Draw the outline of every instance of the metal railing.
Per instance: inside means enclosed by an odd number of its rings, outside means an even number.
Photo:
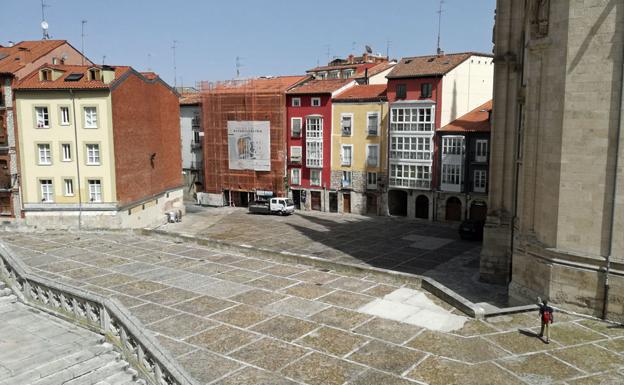
[[[197,385],[195,381],[169,357],[152,336],[144,332],[144,326],[130,315],[123,305],[116,300],[107,298],[67,285],[58,283],[33,273],[18,260],[14,258],[9,248],[0,243],[0,277],[13,291],[19,299],[27,304],[104,335],[122,354],[127,362],[138,371],[139,375],[151,385]]]

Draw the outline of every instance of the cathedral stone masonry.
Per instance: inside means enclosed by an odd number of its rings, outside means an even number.
[[[490,171],[489,209],[481,258],[481,280],[508,283],[511,301],[533,301],[540,296],[568,309],[616,320],[624,320],[624,142],[622,134],[623,114],[624,0],[597,0],[589,2],[536,0],[525,2],[498,0],[494,38],[495,69],[492,144]]]

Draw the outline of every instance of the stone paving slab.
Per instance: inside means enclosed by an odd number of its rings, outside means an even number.
[[[50,278],[118,299],[145,325],[180,364],[202,384],[368,385],[445,384],[587,384],[618,381],[624,368],[624,329],[600,322],[559,314],[548,345],[534,336],[539,326],[536,313],[499,316],[482,321],[470,320],[459,330],[436,332],[417,326],[359,312],[359,306],[385,297],[398,298],[416,288],[409,285],[398,286],[377,277],[342,273],[301,265],[282,263],[175,241],[169,238],[149,237],[128,233],[47,233],[38,234],[0,233],[0,238],[28,265]],[[426,293],[420,294],[452,314],[457,311]],[[166,273],[148,275],[149,271]]]

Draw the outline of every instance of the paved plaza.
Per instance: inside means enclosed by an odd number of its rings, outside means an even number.
[[[307,211],[299,211],[294,215],[284,217],[272,215],[259,215],[249,214],[246,208],[203,208],[195,206],[187,206],[188,213],[180,223],[168,224],[159,229],[174,233],[181,233],[244,245],[251,245],[274,250],[279,252],[284,251],[327,259],[332,261],[363,265],[421,275],[432,278],[475,303],[485,302],[501,307],[508,306],[506,286],[487,284],[479,281],[479,256],[481,248],[480,242],[460,240],[456,226],[420,220],[412,220],[400,217],[375,217]]]
[[[369,304],[417,289],[375,277],[343,274],[302,265],[293,265],[174,241],[171,237],[141,236],[132,233],[1,233],[0,237],[35,273],[120,300],[199,383],[221,385],[294,385],[521,384],[619,384],[624,382],[624,329],[600,322],[557,313],[549,345],[534,336],[538,329],[537,313],[495,317],[482,321],[467,319],[459,329],[442,332],[364,312]],[[421,292],[421,296],[454,317],[463,315],[435,298]]]

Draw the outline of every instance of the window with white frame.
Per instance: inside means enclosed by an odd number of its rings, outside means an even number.
[[[88,144],[86,145],[87,153],[87,164],[90,165],[99,165],[100,163],[100,151],[99,144]]]
[[[429,188],[431,180],[431,166],[427,165],[417,165],[395,164],[390,165],[390,185],[394,187],[419,188]]]
[[[52,164],[51,152],[51,148],[50,144],[38,144],[38,156],[39,164],[42,165],[48,165]]]
[[[354,114],[341,114],[341,128],[342,136],[350,136],[352,135],[353,115]]]
[[[353,69],[347,69],[343,71],[343,78],[347,79],[355,75],[355,70]]]
[[[297,138],[301,137],[302,125],[302,118],[297,118],[293,117],[292,119],[291,117],[291,137]]]
[[[295,163],[300,164],[302,161],[302,147],[300,146],[290,146],[290,159],[291,163]]]
[[[61,143],[62,155],[62,161],[67,162],[72,160],[71,145],[72,144],[67,143],[63,143],[62,145]]]
[[[53,184],[51,179],[42,179],[38,182],[40,182],[41,200],[43,202],[52,202],[54,201],[54,197]]]
[[[370,112],[368,113],[367,114],[367,127],[368,135],[371,136],[378,136],[379,134],[379,114],[376,112]]]
[[[476,192],[484,192],[486,191],[487,181],[487,171],[485,170],[475,170],[474,173],[474,189],[472,189]]]
[[[291,185],[300,185],[301,181],[301,169],[297,168],[293,169],[291,169]]]
[[[353,154],[353,146],[351,145],[342,145],[341,148],[341,165],[344,166],[351,166],[352,162]]]
[[[293,97],[292,100],[292,107],[300,107],[301,105],[301,98],[297,97]]]
[[[60,124],[63,125],[69,125],[70,123],[70,112],[69,107],[65,106],[61,106],[63,107],[60,107]]]
[[[377,189],[377,173],[375,172],[368,172],[367,175],[367,189]]]
[[[461,184],[462,180],[461,169],[461,165],[455,164],[442,164],[442,184],[450,184],[457,185]]]
[[[64,179],[64,195],[67,196],[74,196],[73,180],[71,179]]]
[[[314,169],[310,170],[310,184],[313,186],[320,186],[321,184],[321,170],[317,169]]]
[[[97,128],[97,111],[96,107],[84,107],[84,116],[85,128]]]
[[[49,112],[47,107],[35,107],[36,127],[39,128],[49,128]]]
[[[342,187],[351,187],[352,185],[352,172],[350,171],[342,171],[342,184],[341,182]]]
[[[311,106],[316,107],[322,106],[321,105],[321,98],[319,97],[315,97],[311,98]]]
[[[379,145],[375,144],[371,145],[367,145],[367,165],[371,167],[378,167],[379,165]]]
[[[322,139],[323,131],[323,119],[319,117],[308,117],[306,120],[305,134],[306,133],[306,167],[321,168],[323,165],[323,143]]]
[[[101,181],[98,179],[89,179],[88,182],[89,194],[89,198],[90,202],[102,202],[102,190]]]
[[[444,136],[442,143],[442,155],[463,155],[464,151],[464,136]]]
[[[425,136],[392,136],[391,139],[390,158],[393,159],[427,160],[431,160],[432,154],[432,141],[431,137]]]
[[[329,74],[328,78],[331,79],[338,79],[340,76],[340,70],[332,70],[334,71],[330,71]]]
[[[486,162],[488,157],[488,140],[484,139],[480,139],[475,141],[475,161],[478,162]]]
[[[435,116],[434,111],[434,106],[424,106],[422,107],[407,107],[393,108],[391,112],[391,122],[390,127],[391,131],[431,132],[434,130],[434,120]]]

